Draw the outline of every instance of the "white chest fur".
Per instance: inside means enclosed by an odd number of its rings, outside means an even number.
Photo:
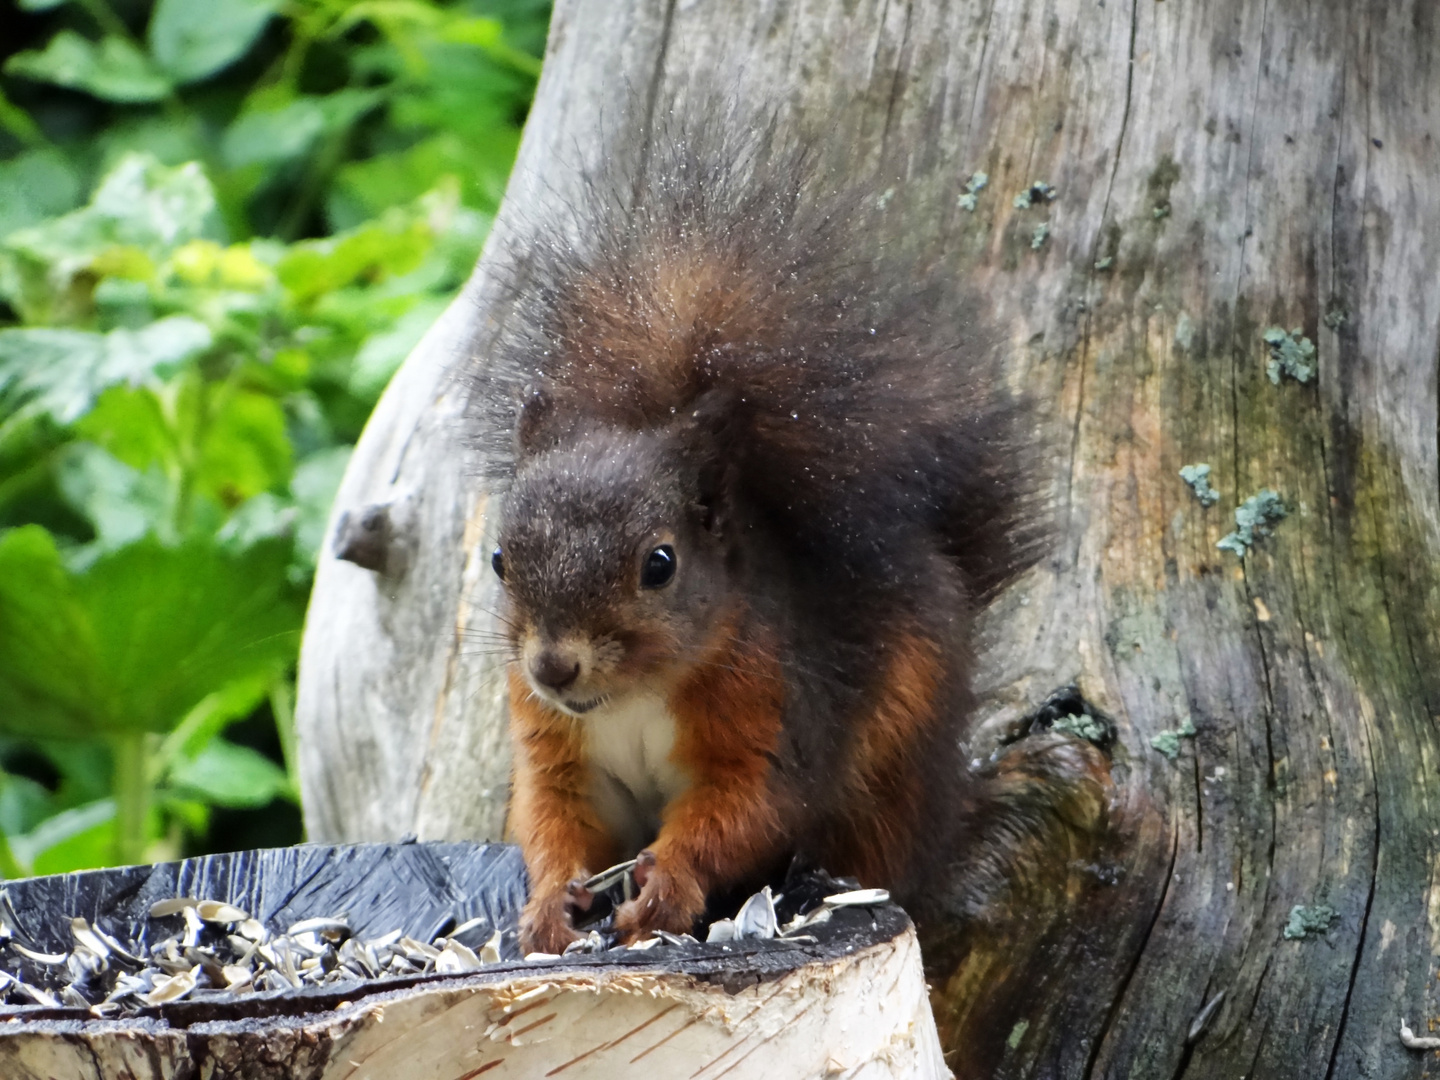
[[[597,813],[622,848],[622,857],[628,858],[653,841],[659,828],[663,808],[687,788],[691,780],[671,758],[676,736],[676,723],[663,699],[654,695],[633,695],[598,707],[583,717],[588,759],[591,766],[591,797]]]

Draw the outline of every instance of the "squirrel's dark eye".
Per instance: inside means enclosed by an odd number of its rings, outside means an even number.
[[[504,560],[501,547],[496,547],[493,552],[491,559],[492,568],[499,579],[503,582],[505,578]]]
[[[667,543],[654,549],[648,554],[642,567],[640,582],[643,588],[659,588],[665,586],[674,578],[677,562],[673,547]]]

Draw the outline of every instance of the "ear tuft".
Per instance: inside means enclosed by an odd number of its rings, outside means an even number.
[[[532,455],[554,444],[558,435],[554,430],[555,411],[553,399],[541,388],[531,387],[518,413],[515,436],[517,456],[523,457]]]

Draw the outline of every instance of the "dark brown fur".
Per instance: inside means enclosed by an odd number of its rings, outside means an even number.
[[[640,898],[618,916],[624,933],[689,929],[709,892],[759,879],[796,854],[914,900],[927,894],[937,868],[954,849],[967,772],[959,751],[971,709],[968,687],[970,612],[1039,556],[1043,528],[1030,495],[1023,413],[998,390],[990,338],[943,272],[887,263],[865,198],[837,194],[791,159],[684,135],[660,140],[630,199],[602,177],[590,184],[595,197],[564,222],[536,223],[516,265],[512,332],[475,375],[473,400],[494,477],[509,485],[501,537],[515,643],[583,637],[620,653],[612,678],[662,686],[678,729],[672,756],[692,786],[668,807],[651,846],[656,866]],[[585,740],[577,717],[537,701],[521,677],[511,678],[518,770],[513,818],[533,877],[525,943],[555,949],[571,938],[564,906],[565,883],[620,855],[584,801]],[[654,596],[634,586],[634,554],[663,533],[681,549],[685,588]],[[574,248],[554,238],[578,234]]]

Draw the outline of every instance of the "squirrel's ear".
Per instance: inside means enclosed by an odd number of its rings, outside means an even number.
[[[554,444],[556,437],[554,430],[555,411],[553,400],[542,388],[532,388],[527,391],[527,397],[518,411],[516,426],[516,455],[523,457],[530,456]]]
[[[675,424],[672,430],[682,446],[684,455],[694,466],[704,527],[715,534],[722,532],[728,520],[727,508],[731,500],[737,446],[740,435],[741,420],[738,407],[740,399],[728,391],[712,390],[698,397],[688,414]]]

